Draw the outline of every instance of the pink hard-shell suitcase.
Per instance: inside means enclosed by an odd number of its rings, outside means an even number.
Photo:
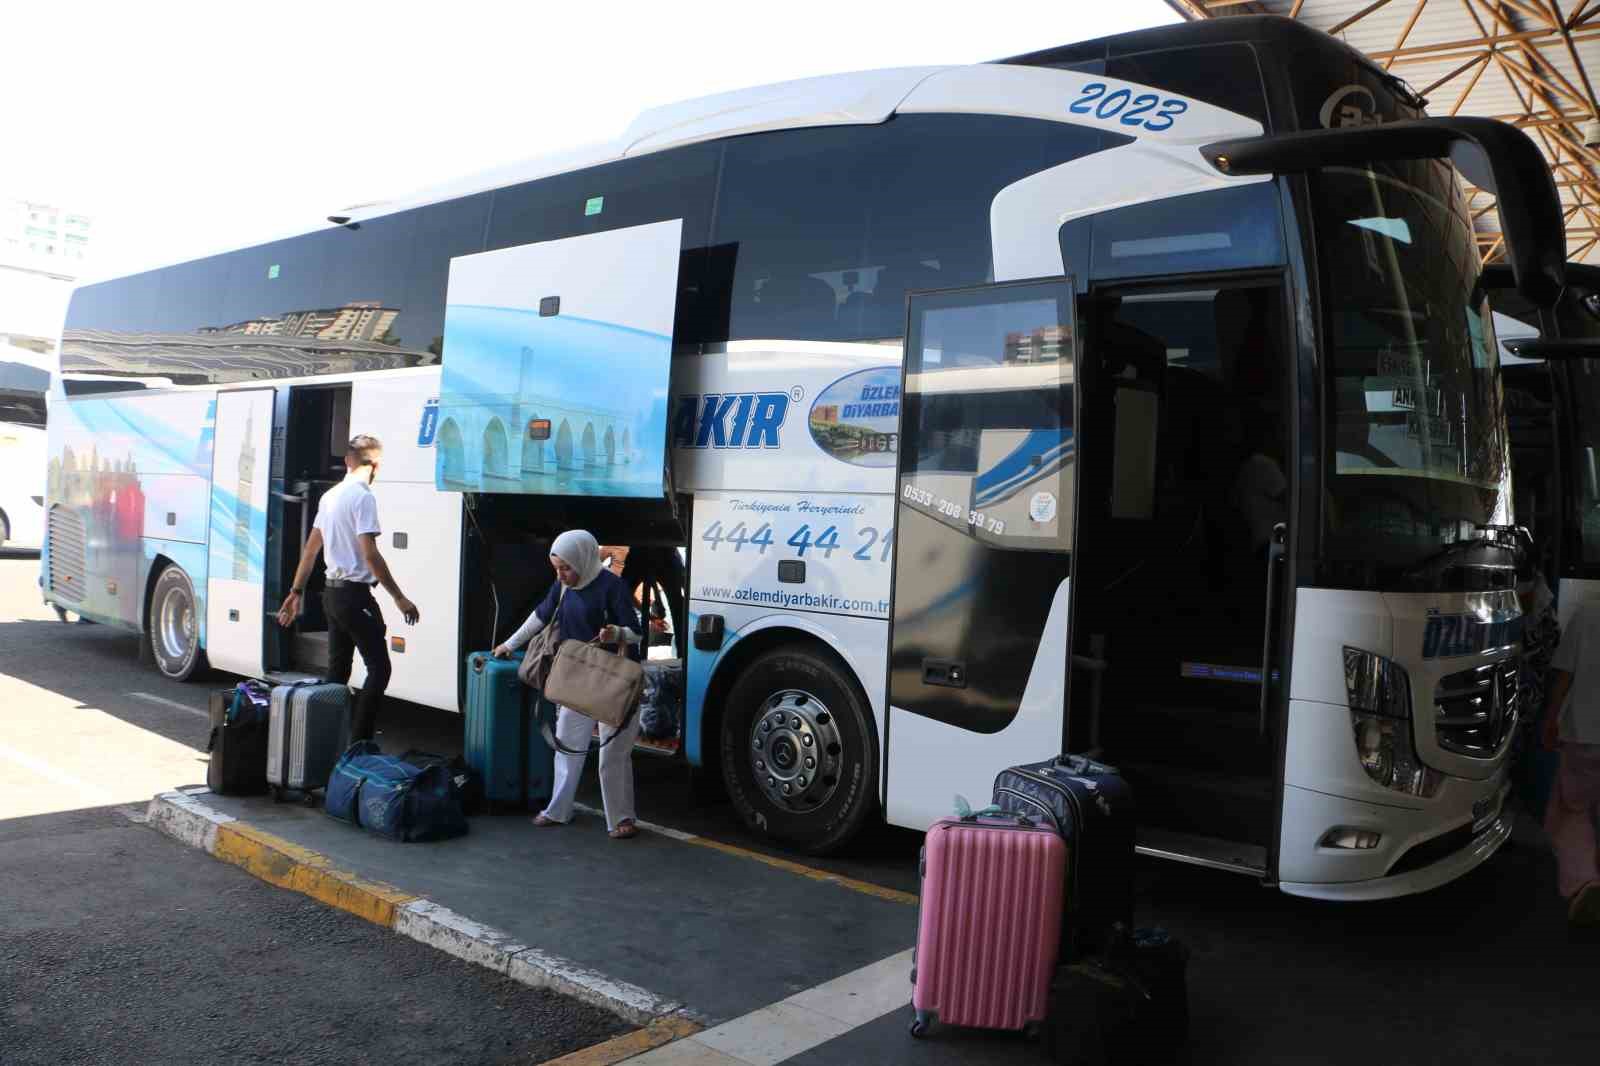
[[[909,1030],[914,1037],[923,1036],[934,1022],[999,1029],[1032,1029],[1045,1019],[1051,982],[1058,957],[1064,907],[1066,844],[1055,830],[1011,813],[1003,816],[940,820],[928,830],[923,850],[919,926],[912,971],[914,1019]]]

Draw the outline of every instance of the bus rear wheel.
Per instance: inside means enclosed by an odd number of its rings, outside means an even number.
[[[729,693],[721,729],[721,765],[730,800],[747,826],[805,852],[823,854],[841,847],[862,827],[876,808],[876,744],[869,708],[855,683],[826,657],[803,647],[788,646],[765,653],[748,665]]]
[[[180,681],[186,681],[204,666],[204,656],[200,648],[198,604],[193,585],[185,571],[179,566],[169,565],[160,572],[153,587],[146,626],[150,648],[157,668],[166,677]]]

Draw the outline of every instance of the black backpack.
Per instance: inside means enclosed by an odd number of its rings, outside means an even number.
[[[422,769],[438,766],[445,767],[464,815],[471,816],[482,812],[485,804],[485,786],[481,773],[469,766],[461,756],[449,758],[439,754],[412,749],[401,755],[402,760]]]

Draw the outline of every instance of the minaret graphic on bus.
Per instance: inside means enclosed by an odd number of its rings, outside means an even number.
[[[238,462],[238,482],[236,493],[234,537],[233,578],[239,581],[248,581],[251,497],[256,454],[253,445],[253,413],[248,416],[244,432],[244,439]]]

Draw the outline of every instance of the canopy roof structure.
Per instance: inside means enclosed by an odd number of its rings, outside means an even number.
[[[1245,15],[1286,15],[1339,38],[1409,84],[1428,100],[1428,114],[1491,117],[1523,128],[1544,151],[1560,196],[1566,231],[1568,260],[1600,264],[1600,110],[1589,68],[1600,64],[1600,0],[1167,0],[1180,14],[1192,20]],[[1469,206],[1485,263],[1502,259],[1504,244],[1491,194],[1468,186]]]

